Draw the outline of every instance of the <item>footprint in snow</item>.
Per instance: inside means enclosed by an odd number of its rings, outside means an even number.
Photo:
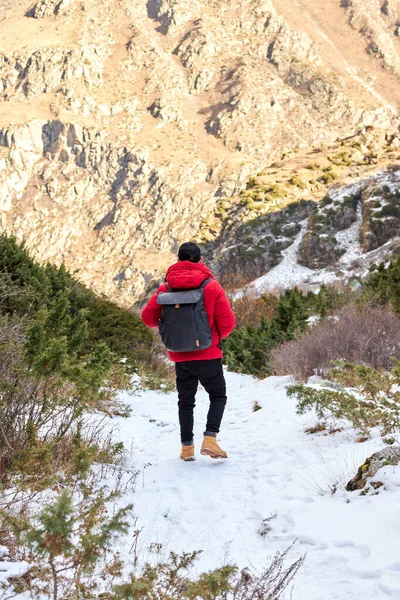
[[[381,578],[383,574],[382,570],[360,570],[350,569],[350,572],[354,574],[356,576],[363,579],[379,579]]]
[[[284,495],[281,499],[290,502],[295,502],[302,505],[313,503],[314,501],[312,498],[308,497],[300,497],[302,496],[297,497],[288,495]]]
[[[332,542],[331,546],[338,548],[349,549],[355,551],[359,553],[360,557],[364,558],[368,558],[370,555],[370,549],[365,545],[357,544],[351,541],[347,540],[339,540]]]

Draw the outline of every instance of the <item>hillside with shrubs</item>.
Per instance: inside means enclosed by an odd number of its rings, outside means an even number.
[[[268,600],[285,599],[294,582],[299,581],[301,589],[313,589],[303,543],[293,548],[294,538],[269,533],[275,530],[274,515],[262,518],[254,540],[265,549],[259,553],[256,566],[230,560],[208,561],[204,546],[189,545],[179,552],[165,544],[165,533],[149,544],[145,560],[138,551],[147,509],[141,503],[147,469],[156,469],[162,444],[161,438],[143,453],[147,440],[169,432],[174,439],[175,425],[167,426],[175,407],[171,370],[156,337],[144,327],[136,311],[118,307],[79,283],[65,268],[38,264],[14,238],[0,237],[0,477],[2,488],[0,499],[0,552],[6,575],[0,579],[0,598],[123,600],[128,598],[207,600],[262,598]],[[400,256],[393,255],[390,262],[373,265],[361,286],[338,289],[324,284],[315,292],[295,288],[276,293],[259,293],[255,287],[233,278],[227,290],[237,317],[237,327],[224,344],[224,363],[240,385],[256,390],[257,383],[279,387],[287,402],[295,404],[297,418],[308,424],[304,435],[340,436],[342,431],[353,432],[361,447],[375,436],[375,452],[341,484],[338,479],[328,485],[332,495],[339,489],[361,490],[361,494],[378,494],[382,484],[375,477],[381,467],[397,464],[400,421]],[[253,436],[262,436],[269,419],[264,396],[250,393],[249,411],[260,424]],[[171,460],[161,469],[172,498],[183,483]],[[234,476],[226,487],[234,506],[240,495],[235,486],[243,474]],[[261,455],[254,476],[269,464]],[[278,452],[279,447],[268,441],[267,452]],[[158,496],[156,491],[146,498],[149,507]],[[207,490],[212,481],[197,474]],[[175,457],[175,440],[168,450]],[[152,518],[162,518],[159,507]],[[266,478],[256,485],[271,485]],[[126,435],[115,435],[127,427]],[[143,435],[145,446],[137,445]],[[169,521],[169,507],[163,517]],[[129,539],[130,552],[124,550]]]
[[[50,481],[57,481],[64,469],[74,474],[88,469],[103,450],[82,432],[84,414],[89,411],[111,412],[121,410],[116,399],[117,391],[127,387],[132,373],[144,368],[150,369],[151,361],[150,355],[151,337],[136,314],[117,307],[107,300],[97,296],[74,279],[63,267],[43,266],[32,260],[24,247],[18,246],[14,239],[1,236],[0,241],[0,336],[1,404],[0,475],[5,481],[21,470],[28,479],[47,475]]]
[[[107,422],[130,417],[131,409],[121,398],[121,391],[157,387],[170,377],[170,368],[159,354],[157,342],[134,311],[120,308],[86,288],[62,267],[38,264],[15,239],[2,235],[0,241],[0,476],[2,490],[0,497],[0,564],[7,565],[0,583],[0,598],[103,599],[114,600],[134,598],[222,599],[228,597],[243,599],[254,597],[280,598],[302,564],[302,556],[287,566],[287,552],[277,553],[261,572],[238,568],[231,562],[195,576],[193,570],[200,551],[171,553],[155,563],[133,565],[114,548],[132,533],[133,503],[123,501],[128,491],[134,490],[139,472],[129,464],[129,447],[117,439]]]
[[[340,291],[331,286],[322,285],[318,292],[302,292],[296,288],[288,290],[277,296],[270,293],[260,294],[251,286],[244,286],[240,292],[233,296],[233,305],[238,317],[238,326],[224,345],[226,364],[233,370],[259,376],[274,375],[293,375],[302,380],[314,374],[325,374],[334,360],[342,360],[370,366],[376,369],[386,369],[390,367],[392,357],[400,359],[400,257],[396,256],[387,264],[373,265],[367,278],[359,291],[352,292],[350,287]]]
[[[226,363],[231,370],[261,377],[273,375],[293,377],[298,383],[288,387],[288,396],[296,398],[299,415],[314,410],[324,430],[328,421],[347,420],[361,436],[368,436],[371,429],[376,428],[392,443],[398,443],[397,437],[400,426],[400,256],[394,256],[388,264],[372,265],[368,276],[358,291],[338,290],[323,285],[318,292],[301,293],[298,289],[287,290],[278,297],[268,294],[258,295],[251,286],[244,287],[239,295],[232,299],[238,315],[238,327],[224,344]]]

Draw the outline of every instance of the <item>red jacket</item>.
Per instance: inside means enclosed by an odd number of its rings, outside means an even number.
[[[236,319],[223,289],[209,269],[202,263],[193,263],[189,261],[181,261],[171,266],[167,271],[166,280],[171,289],[191,289],[199,287],[204,280],[209,278],[214,279],[204,287],[204,306],[207,313],[212,334],[212,344],[208,349],[189,352],[168,352],[171,361],[178,362],[193,360],[208,360],[222,357],[222,351],[218,346],[220,340],[229,336],[235,326]],[[158,327],[158,322],[163,308],[157,303],[157,293],[168,291],[166,285],[162,284],[142,311],[142,320],[148,327]]]

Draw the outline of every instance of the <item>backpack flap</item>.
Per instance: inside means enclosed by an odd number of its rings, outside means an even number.
[[[157,303],[161,305],[194,304],[198,302],[202,298],[203,294],[203,289],[195,289],[193,290],[184,291],[176,292],[160,292],[157,297]]]

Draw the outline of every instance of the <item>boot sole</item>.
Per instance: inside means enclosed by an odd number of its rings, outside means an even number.
[[[209,456],[214,459],[223,458],[221,459],[225,459],[228,457],[225,455],[223,455],[206,448],[205,448],[200,451],[201,455],[204,455]]]
[[[181,456],[181,459],[185,462],[193,462],[197,459],[194,457],[182,458]]]

